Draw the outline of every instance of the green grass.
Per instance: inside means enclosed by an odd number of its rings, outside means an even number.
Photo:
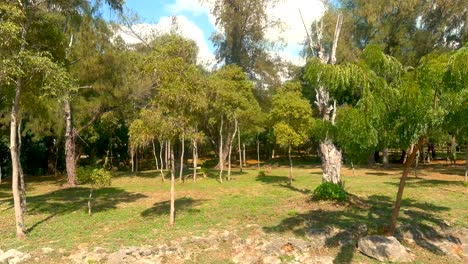
[[[44,247],[62,248],[69,253],[81,246],[91,248],[98,246],[114,250],[122,246],[155,244],[189,235],[202,235],[212,229],[241,231],[247,224],[259,224],[267,233],[303,236],[307,228],[329,226],[348,228],[356,223],[367,223],[371,232],[378,233],[380,228],[388,223],[400,173],[400,168],[387,170],[357,169],[355,178],[347,168],[342,172],[346,191],[359,197],[359,204],[336,204],[329,202],[309,202],[313,191],[321,182],[320,169],[316,166],[303,166],[293,171],[295,176],[292,186],[287,185],[288,168],[265,169],[266,176],[258,176],[258,170],[246,170],[241,174],[236,171],[232,181],[220,183],[216,180],[217,172],[211,171],[209,177],[195,182],[189,179],[183,183],[177,183],[176,224],[172,229],[168,226],[169,196],[169,181],[162,183],[157,172],[144,172],[137,176],[121,173],[115,176],[111,187],[97,190],[93,216],[87,216],[87,196],[90,190],[85,186],[74,189],[64,189],[59,186],[64,180],[50,177],[28,178],[28,213],[25,219],[29,231],[28,238],[23,241],[14,238],[14,215],[9,184],[4,182],[0,187],[0,249],[18,248],[30,252],[39,252]],[[428,167],[420,173],[422,179],[410,179],[406,188],[400,218],[402,224],[417,224],[433,230],[448,223],[457,227],[468,227],[467,189],[464,185],[460,168]],[[362,259],[351,250],[334,248],[337,259]],[[424,247],[418,257],[432,261],[440,256]]]

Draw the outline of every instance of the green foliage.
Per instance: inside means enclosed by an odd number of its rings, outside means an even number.
[[[257,176],[260,177],[265,177],[266,175],[265,171],[261,170],[259,171]]]
[[[80,183],[81,184],[89,184],[93,186],[93,187],[97,187],[99,188],[109,186],[111,185],[112,175],[110,172],[102,168],[95,168],[87,166],[88,167],[78,167],[77,170],[77,176]]]
[[[314,189],[313,194],[313,198],[317,200],[325,200],[340,201],[344,201],[347,199],[347,195],[344,189],[340,186],[331,182],[324,182]]]
[[[289,145],[296,146],[301,144],[308,138],[310,129],[312,125],[312,111],[309,102],[301,95],[301,85],[297,82],[288,82],[277,90],[272,99],[272,108],[269,117],[270,122],[273,126],[274,135],[278,144],[284,147],[288,147]]]

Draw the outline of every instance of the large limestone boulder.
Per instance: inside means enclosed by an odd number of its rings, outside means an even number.
[[[382,236],[375,235],[371,236],[368,236],[358,239],[358,250],[362,253],[368,256],[376,259],[383,262],[386,261],[403,263],[412,261],[411,257],[404,246],[402,246],[398,240],[394,237],[388,237]]]

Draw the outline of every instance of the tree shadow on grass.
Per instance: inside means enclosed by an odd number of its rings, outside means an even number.
[[[431,187],[452,186],[463,186],[463,182],[461,181],[438,180],[434,180],[432,179],[428,180],[420,178],[416,179],[417,178],[409,178],[405,186],[406,187],[410,188],[421,187]],[[398,182],[385,182],[385,184],[396,186],[400,186]]]
[[[277,186],[288,189],[292,191],[298,192],[302,194],[309,195],[307,194],[312,194],[312,191],[309,189],[300,189],[292,185],[287,184],[283,183],[279,183]]]
[[[39,221],[31,226],[28,231],[31,232],[39,225],[58,215],[62,215],[76,211],[80,211],[87,212],[87,205],[90,189],[79,187],[77,188],[73,188],[63,189],[40,195],[28,197],[28,214],[32,215],[37,214],[49,214],[47,217]],[[146,197],[145,195],[138,193],[131,193],[119,188],[102,188],[94,191],[93,198],[93,213],[101,212],[117,208],[117,205],[124,203],[131,203]]]
[[[262,176],[258,176],[256,177],[256,181],[258,181],[269,184],[272,183],[278,183],[289,182],[289,178],[285,176],[277,176],[266,175]]]
[[[200,210],[192,208],[202,204],[205,200],[201,199],[197,200],[189,197],[183,197],[175,200],[175,209],[176,213],[182,211],[200,212]],[[149,217],[163,215],[168,215],[170,211],[170,200],[156,203],[151,208],[144,210],[140,215],[144,217]]]
[[[339,252],[333,263],[351,263],[355,252],[356,242],[357,242],[353,236],[353,229],[356,224],[366,224],[369,230],[369,234],[381,234],[386,232],[386,227],[390,218],[393,206],[393,199],[387,196],[379,195],[373,195],[365,199],[354,197],[348,205],[329,204],[324,207],[322,202],[319,203],[313,202],[312,206],[317,208],[305,213],[295,215],[284,219],[276,225],[272,226],[266,226],[263,228],[265,232],[274,233],[280,233],[291,232],[299,236],[307,237],[315,230],[325,228],[336,228],[339,232],[331,234],[327,239],[325,243],[327,247],[339,247]],[[450,208],[435,205],[431,203],[424,203],[411,199],[404,199],[402,202],[402,208],[399,219],[399,222],[403,227],[410,226],[409,230],[412,234],[417,245],[435,254],[442,255],[444,252],[430,241],[434,238],[445,238],[450,240],[457,241],[455,237],[449,237],[439,230],[447,227],[443,220],[436,215],[436,213],[450,210]],[[352,240],[351,243],[345,243],[346,237]],[[423,231],[423,235],[417,233]]]

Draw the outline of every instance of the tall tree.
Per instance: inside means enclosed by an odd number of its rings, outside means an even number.
[[[291,154],[292,147],[297,146],[305,142],[309,135],[309,132],[312,125],[312,110],[308,101],[303,97],[301,92],[302,88],[299,82],[291,83],[287,83],[277,90],[272,99],[272,107],[269,118],[272,124],[276,141],[280,146],[287,148],[290,166],[289,175],[289,184],[292,184],[293,174],[293,166]]]

